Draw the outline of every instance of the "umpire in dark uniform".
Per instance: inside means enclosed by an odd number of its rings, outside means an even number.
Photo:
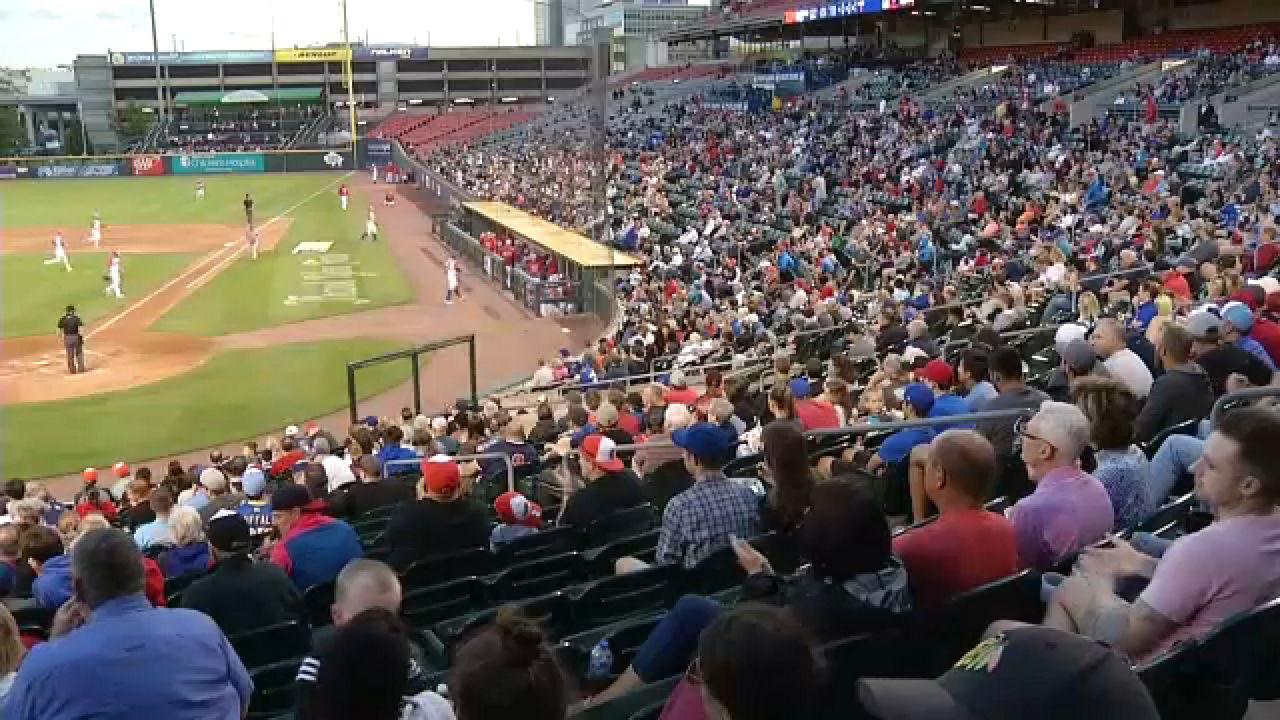
[[[68,305],[57,326],[63,340],[68,369],[71,374],[81,373],[85,372],[83,327],[84,323],[76,314],[74,306]]]
[[[248,227],[251,229],[253,228],[253,217],[254,201],[249,193],[246,193],[243,202],[246,219]]]

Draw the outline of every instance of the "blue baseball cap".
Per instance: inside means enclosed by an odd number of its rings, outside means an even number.
[[[675,445],[687,451],[698,459],[721,461],[726,459],[730,450],[730,439],[723,429],[711,423],[701,422],[677,430],[672,433],[672,440]]]
[[[266,484],[266,479],[263,471],[257,468],[249,468],[245,472],[242,478],[242,488],[245,494],[250,497],[258,497],[262,495],[265,490]]]
[[[935,399],[934,394],[928,386],[922,383],[912,383],[905,386],[903,393],[904,402],[912,405],[920,416],[924,416],[930,411],[934,404]]]
[[[801,377],[790,379],[788,385],[795,399],[803,399],[809,397],[811,390],[811,386],[807,378]]]
[[[1241,302],[1233,301],[1224,305],[1221,311],[1221,316],[1223,320],[1230,323],[1237,332],[1244,334],[1249,333],[1252,327],[1254,318],[1252,312],[1247,305]]]

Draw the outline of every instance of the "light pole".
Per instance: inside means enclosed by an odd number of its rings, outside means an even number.
[[[347,100],[351,140],[352,168],[354,169],[359,167],[357,144],[357,132],[356,109],[354,103],[354,82],[352,60],[352,51],[350,43],[347,4],[346,0],[341,0],[343,23],[343,41],[345,49],[344,68],[344,77],[347,87]]]
[[[153,42],[153,60],[155,64],[157,101],[158,106],[157,111],[159,115],[159,119],[163,120],[165,111],[164,92],[162,79],[158,45],[158,39],[155,12],[155,4],[154,0],[149,0],[151,31]]]

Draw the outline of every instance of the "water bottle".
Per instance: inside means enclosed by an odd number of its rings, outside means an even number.
[[[587,680],[598,680],[610,677],[612,673],[613,655],[607,639],[601,639],[593,648],[589,656],[587,671]]]

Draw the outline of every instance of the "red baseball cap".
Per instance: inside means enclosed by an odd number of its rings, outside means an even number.
[[[941,359],[934,359],[927,362],[925,366],[915,373],[918,377],[938,385],[949,386],[952,382],[954,374],[950,365]]]
[[[541,526],[543,512],[541,506],[529,500],[519,492],[513,491],[507,491],[498,496],[495,500],[494,506],[500,520],[503,524],[521,525],[533,528],[537,528]]]
[[[591,434],[584,439],[581,446],[581,455],[593,465],[602,470],[609,471],[620,471],[624,469],[624,463],[616,456],[616,443],[608,437],[598,434]]]
[[[447,455],[437,454],[422,460],[421,467],[425,486],[428,492],[445,495],[456,492],[461,483],[460,471],[456,462]]]

